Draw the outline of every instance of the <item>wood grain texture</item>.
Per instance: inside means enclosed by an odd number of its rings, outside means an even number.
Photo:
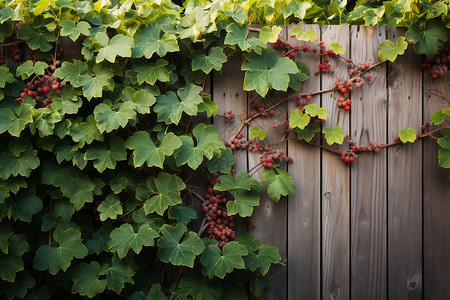
[[[261,193],[260,206],[255,208],[252,219],[253,223],[256,227],[250,230],[253,235],[262,241],[261,243],[277,247],[283,262],[286,258],[286,248],[287,238],[286,234],[287,228],[287,200],[283,196],[277,204],[264,193]],[[273,121],[276,120],[280,122],[285,120],[286,109],[286,105],[280,105],[275,109],[275,113],[273,117],[265,118],[258,117],[251,122],[251,125],[255,125],[267,131],[267,135],[262,144],[268,145],[279,142],[283,136],[282,128],[273,128]],[[266,293],[265,298],[273,300],[286,300],[287,272],[286,267],[280,264],[275,264],[269,271],[272,286]],[[259,101],[267,107],[272,105],[279,101],[278,92],[270,93],[263,99],[254,92],[248,92],[248,99]],[[251,169],[260,163],[260,152],[249,154],[249,169]],[[274,148],[286,151],[286,144],[282,143]],[[253,175],[257,180],[261,179],[262,169]],[[281,39],[286,39],[286,30],[283,30],[279,35]],[[280,167],[285,170],[287,165],[283,162]]]
[[[349,299],[350,291],[350,262],[349,239],[350,205],[350,168],[335,154],[322,150],[322,232],[322,279],[323,283],[322,294],[324,299]],[[322,105],[329,113],[329,118],[323,125],[332,128],[338,126],[345,132],[349,133],[349,113],[337,106],[338,98],[343,95],[338,91],[322,94]],[[334,42],[342,46],[347,52],[342,56],[349,58],[349,36],[350,26],[328,26],[322,27],[322,39],[327,46]],[[326,73],[322,75],[322,89],[327,89],[335,86],[336,77],[340,77],[341,81],[348,78],[348,62],[338,58],[322,57],[329,60],[335,71],[334,73]]]
[[[380,154],[366,153],[359,156],[352,165],[351,172],[351,262],[351,298],[356,299],[386,299],[387,276],[386,225],[386,152]],[[386,79],[386,65],[382,64],[373,71],[375,75],[372,80],[368,81],[359,89],[355,88],[352,92],[351,119],[351,134],[353,141],[360,145],[368,145],[370,140],[376,143],[386,143],[386,120],[387,102]],[[375,27],[351,26],[351,56],[355,63],[368,63],[372,64],[378,61],[377,49],[380,43],[386,39],[386,33],[384,28]]]
[[[450,177],[450,170],[438,167],[438,160],[437,156],[438,146],[435,140],[428,139],[423,141],[424,145],[423,149],[424,153],[423,165],[424,179],[424,200],[423,200],[424,212],[424,299],[428,300],[437,299],[450,299],[450,290],[449,286],[450,278]],[[424,121],[429,122],[431,114],[438,110],[450,107],[450,87],[444,87],[443,80],[438,80],[432,79],[427,69],[424,73]]]
[[[417,141],[413,144],[409,143],[388,148],[388,196],[388,299],[422,299],[422,141]],[[422,73],[418,58],[411,46],[405,53],[397,58],[394,63],[388,63],[388,90],[389,94],[388,115],[388,141],[394,141],[400,129],[413,127],[420,135],[422,122]],[[398,37],[405,34],[405,30],[388,30],[388,38],[395,43]]]
[[[288,198],[288,225],[287,229],[288,243],[287,248],[288,258],[287,262],[288,272],[288,299],[292,300],[299,299],[320,299],[320,234],[320,149],[297,141],[288,141],[288,154],[295,160],[288,168],[295,183],[295,193]],[[320,57],[299,51],[295,60],[303,61],[310,70],[310,75],[308,80],[302,84],[299,93],[305,93],[320,90],[320,82],[314,74],[314,70],[320,62]],[[300,25],[303,31],[312,30],[316,31],[319,38],[320,30],[318,25]],[[288,105],[288,113],[297,108],[296,101],[292,100]],[[288,41],[293,45],[303,45],[303,43],[293,38],[288,37]],[[316,96],[309,101],[320,106],[320,97]],[[288,31],[297,26],[290,25]]]

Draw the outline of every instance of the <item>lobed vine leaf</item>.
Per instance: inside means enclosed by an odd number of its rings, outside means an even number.
[[[131,224],[125,223],[120,226],[112,231],[110,235],[111,239],[109,242],[109,248],[112,253],[117,252],[118,256],[121,258],[125,257],[131,248],[137,255],[141,252],[143,246],[153,246],[155,238],[159,237],[159,234],[147,224],[144,224],[139,227],[137,233]]]
[[[235,269],[244,269],[245,267],[243,256],[247,255],[248,253],[247,249],[241,245],[236,242],[232,241],[223,246],[222,251],[215,245],[210,245],[208,249],[202,254],[200,261],[205,267],[205,271],[209,278],[213,278],[215,276],[223,279],[227,273],[231,273]]]
[[[258,138],[261,142],[266,136],[266,131],[256,126],[252,126],[250,130],[250,137],[251,139]]]
[[[294,194],[294,182],[292,178],[291,174],[278,168],[274,168],[272,169],[264,169],[262,173],[262,180],[269,183],[267,190],[269,197],[273,200],[277,202],[279,201],[282,195],[285,196]]]
[[[337,126],[335,126],[333,130],[329,127],[327,127],[323,128],[323,134],[324,132],[326,142],[330,145],[331,145],[335,144],[333,143],[342,144],[345,136],[345,134],[341,128]]]
[[[106,279],[100,279],[101,273],[101,268],[99,263],[95,261],[88,264],[83,262],[74,268],[72,275],[72,279],[74,282],[72,289],[72,293],[78,293],[82,296],[87,296],[91,298],[98,294],[103,292],[106,287]]]
[[[392,41],[388,40],[383,41],[380,45],[380,50],[379,48],[378,54],[380,61],[383,61],[388,60],[392,62],[396,59],[398,55],[403,55],[405,50],[407,49],[408,45],[404,36],[402,36],[397,39],[395,46]]]
[[[409,128],[408,130],[404,129],[401,129],[398,134],[399,137],[403,144],[404,143],[410,142],[412,143],[416,140],[417,136],[417,133],[415,129],[413,128]]]

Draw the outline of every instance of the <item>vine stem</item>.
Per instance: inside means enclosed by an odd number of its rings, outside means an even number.
[[[17,44],[25,43],[27,41],[23,40],[18,40],[16,41],[10,42],[8,43],[0,44],[1,47],[6,47],[11,46]]]
[[[203,202],[207,201],[200,195],[194,191],[186,187],[186,190],[190,193],[191,193]]]

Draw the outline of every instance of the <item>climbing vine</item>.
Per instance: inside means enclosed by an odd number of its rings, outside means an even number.
[[[398,139],[389,144],[356,145],[341,128],[321,125],[330,116],[324,108],[308,103],[315,95],[335,91],[341,94],[335,101],[343,114],[351,109],[350,92],[372,79],[368,71],[403,54],[408,45],[428,57],[423,64],[437,80],[446,75],[449,60],[447,1],[386,1],[379,4],[358,1],[353,7],[342,1],[322,3],[290,1],[242,1],[230,2],[188,1],[181,7],[169,1],[131,1],[13,0],[0,3],[0,183],[0,295],[8,298],[95,297],[100,294],[137,299],[246,299],[249,293],[260,298],[270,285],[271,265],[282,263],[277,249],[236,228],[238,221],[252,216],[263,193],[276,202],[295,191],[293,179],[279,166],[296,162],[275,145],[265,145],[266,130],[251,123],[258,118],[271,118],[280,104],[292,101],[298,104],[284,124],[273,123],[274,128],[281,127],[283,137],[280,142],[295,140],[333,152],[349,165],[363,152],[380,152],[382,148],[433,136],[441,147],[438,154],[441,167],[450,168],[450,108],[436,111],[418,134],[413,128],[400,130]],[[380,43],[379,63],[354,62],[344,56],[345,48],[335,43],[326,46],[314,33],[297,27],[289,34],[304,44],[292,46],[280,37],[281,27],[275,25],[300,22],[326,24],[356,24],[409,27],[404,37]],[[250,101],[250,113],[237,119],[232,109],[219,116],[217,105],[205,87],[211,72],[220,72],[230,57],[241,53],[245,56],[240,69],[245,73],[243,90],[255,92],[261,97]],[[341,59],[349,64],[348,78],[337,78],[335,85],[324,90],[304,93],[300,85],[315,73],[332,74],[334,59]],[[234,170],[236,151],[259,152],[261,162],[249,173]],[[241,124],[228,140],[224,141],[217,128],[204,121],[214,117]],[[324,58],[316,70],[309,70],[295,55],[299,51]],[[280,101],[269,106],[263,99],[269,93],[277,93]],[[75,57],[68,55],[64,45],[79,47]],[[204,179],[201,193],[192,178],[200,176]],[[343,143],[346,138],[348,148],[337,149],[328,146]],[[251,177],[262,167],[261,181]],[[249,141],[244,137],[243,128],[249,127]],[[256,23],[274,26],[253,27]]]

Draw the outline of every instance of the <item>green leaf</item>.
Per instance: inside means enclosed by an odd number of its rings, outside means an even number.
[[[32,11],[35,16],[37,16],[43,13],[52,3],[56,2],[56,0],[39,0],[41,1],[36,1],[33,5],[34,7]]]
[[[256,126],[252,126],[250,130],[250,137],[251,139],[258,138],[261,142],[266,136],[266,131]]]
[[[13,283],[6,282],[0,283],[0,289],[2,294],[5,293],[8,299],[15,299],[15,297],[22,299],[30,295],[26,293],[37,284],[31,274],[27,271],[23,271],[18,273]]]
[[[9,242],[8,253],[7,255],[0,253],[0,278],[10,282],[14,282],[16,278],[16,273],[20,271],[24,270],[24,264],[22,258],[23,254],[29,251],[29,246],[24,235],[14,235],[9,238]]]
[[[8,68],[5,66],[0,66],[0,88],[5,88],[6,83],[11,83],[15,81],[15,80],[14,76],[10,73]],[[20,69],[20,66],[19,67]]]
[[[74,63],[63,62],[60,67],[56,69],[53,75],[56,77],[70,82],[73,87],[82,87],[87,80],[89,76],[84,74],[87,69],[87,64],[79,60],[75,60]]]
[[[116,169],[116,161],[122,161],[127,159],[127,154],[125,146],[125,142],[119,137],[116,136],[109,140],[109,149],[105,143],[97,143],[88,148],[85,154],[85,160],[94,160],[94,166],[101,174],[106,168],[111,169]]]
[[[214,117],[217,115],[218,111],[218,107],[216,103],[211,100],[211,97],[207,96],[203,96],[203,102],[198,104],[198,106],[197,107],[199,112],[203,112],[206,111],[206,114],[208,118],[210,117]]]
[[[263,97],[265,96],[270,88],[277,90],[286,91],[290,82],[289,74],[294,74],[298,73],[297,65],[293,61],[286,57],[278,59],[275,51],[271,49],[265,49],[262,53],[262,55],[258,55],[252,52],[247,59],[242,65],[241,69],[246,71],[244,79],[244,90],[249,91],[254,90]]]
[[[183,112],[191,116],[197,115],[198,111],[197,106],[202,102],[202,98],[198,95],[202,91],[201,87],[189,84],[184,87],[177,90],[177,94],[171,91],[166,94],[159,96],[154,107],[154,111],[158,113],[158,121],[163,121],[167,124],[172,124],[178,125],[181,118]]]
[[[112,262],[111,266],[107,266],[106,272],[107,276],[106,281],[107,279],[107,286],[108,290],[112,290],[119,294],[120,294],[122,290],[125,286],[125,283],[129,283],[134,284],[133,276],[134,276],[136,272],[132,266],[124,260],[120,260],[115,254],[112,258]]]
[[[16,176],[20,174],[25,177],[29,177],[32,170],[37,168],[40,164],[40,160],[37,156],[38,151],[33,149],[28,149],[19,156],[17,158],[8,151],[2,152],[0,154],[0,179],[7,180],[11,176]]]
[[[300,89],[302,83],[306,81],[308,79],[309,71],[304,62],[298,61],[296,63],[299,72],[295,74],[289,74],[289,79],[290,77],[289,84],[289,88],[293,89],[297,91]]]
[[[229,174],[231,171],[232,166],[235,164],[235,158],[231,149],[227,148],[222,150],[220,154],[216,153],[214,155],[212,159],[206,162],[206,165],[208,169],[211,173],[217,172],[221,171],[220,172],[225,174]]]
[[[33,267],[37,270],[43,271],[48,270],[54,276],[60,269],[65,272],[70,265],[73,258],[84,258],[88,253],[87,249],[81,241],[81,233],[73,228],[69,228],[64,231],[57,227],[53,234],[53,240],[60,246],[54,247],[47,245],[43,245],[36,251],[36,255],[33,262]]]
[[[83,86],[83,95],[89,100],[95,97],[102,97],[102,92],[104,87],[113,83],[111,79],[114,75],[110,68],[107,67],[100,64],[98,64],[93,67],[92,71],[94,76],[88,76],[84,78],[82,86]]]
[[[446,118],[446,117],[450,117],[450,108],[446,108],[448,109],[442,109],[435,112],[431,115],[431,124],[438,125],[442,123]],[[449,73],[450,73],[450,72],[446,72]]]
[[[14,9],[10,7],[7,7],[0,10],[0,24],[2,24],[13,16],[14,12]]]
[[[162,169],[166,154],[171,156],[175,149],[179,148],[182,144],[181,139],[172,132],[170,132],[164,136],[158,148],[151,139],[149,133],[142,131],[138,131],[128,138],[126,142],[126,147],[129,149],[133,149],[133,163],[135,167],[140,167],[146,162],[149,167],[157,166]]]
[[[31,189],[27,189],[25,190],[20,190],[17,194],[14,202],[12,206],[12,210],[11,214],[15,220],[19,219],[25,222],[30,223],[34,214],[36,214],[42,210],[43,206],[42,200],[35,194],[35,190]]]
[[[64,86],[61,90],[59,97],[52,98],[53,102],[51,106],[52,110],[57,110],[61,116],[68,114],[76,114],[81,106],[82,106],[83,102],[80,97],[78,97],[76,90],[69,86]]]
[[[272,284],[270,278],[266,277],[252,277],[250,280],[250,285],[249,283],[250,290],[253,295],[258,298],[263,297],[267,289],[271,287]]]
[[[56,124],[62,120],[62,119],[59,113],[49,108],[39,108],[35,109],[33,117],[34,117],[34,122],[30,126],[30,132],[34,135],[37,130],[40,137],[48,136],[53,135],[53,131]]]
[[[41,179],[43,184],[53,185],[60,188],[64,196],[68,197],[75,208],[78,211],[84,206],[85,202],[93,202],[93,193],[96,185],[90,180],[88,176],[83,174],[77,170],[69,167],[62,167],[52,163],[44,163],[42,166],[42,175]]]
[[[294,27],[291,31],[291,35],[295,35],[296,40],[307,41],[315,42],[317,39],[317,33],[313,30],[309,30],[305,32],[300,28],[298,27]]]
[[[79,148],[78,144],[73,145],[70,141],[64,140],[56,145],[55,144],[53,152],[56,154],[56,158],[59,164],[60,163],[65,160],[66,161],[72,161],[73,166],[77,166],[81,171],[87,165],[87,161],[85,158],[85,151]]]
[[[259,39],[265,44],[269,42],[272,43],[276,43],[280,34],[282,30],[282,28],[278,26],[274,26],[270,27],[268,26],[264,26],[262,29],[261,27]]]
[[[4,224],[0,224],[0,251],[4,253],[4,254],[8,254],[9,241],[8,240],[13,234],[13,233],[12,229]]]
[[[91,298],[98,294],[104,291],[107,283],[105,279],[99,279],[100,275],[100,264],[95,261],[88,264],[83,262],[74,268],[72,275],[72,279],[74,282],[72,289],[72,293],[78,293],[82,296],[87,296]]]
[[[254,206],[259,206],[260,202],[259,201],[260,197],[258,192],[254,190],[249,191],[240,189],[236,190],[231,190],[230,192],[235,200],[227,200],[227,211],[228,215],[233,215],[238,214],[242,217],[248,217],[252,215]]]
[[[145,185],[143,184],[138,185],[136,191],[136,198],[142,201],[145,201],[144,208],[146,214],[152,213],[156,211],[159,215],[163,215],[165,211],[169,206],[173,206],[182,202],[180,196],[180,191],[186,188],[185,184],[183,182],[178,176],[169,174],[165,172],[160,172],[157,177],[149,177],[147,180]]]
[[[163,59],[159,59],[154,63],[148,63],[144,62],[137,64],[133,65],[133,69],[137,74],[137,81],[141,86],[145,82],[151,85],[155,84],[158,79],[161,82],[170,82],[170,74],[166,67],[169,63]]]
[[[244,189],[249,191],[252,190],[260,191],[262,189],[263,185],[246,172],[238,172],[235,178],[230,175],[220,175],[219,177],[221,181],[215,184],[214,189],[221,191],[230,191],[240,189]]]
[[[177,297],[184,296],[180,299],[186,299],[190,294],[193,300],[214,300],[221,299],[222,294],[222,290],[221,286],[216,283],[211,281],[204,278],[193,277],[188,275],[182,277],[178,286],[178,289],[174,291],[173,295]]]
[[[53,211],[53,215],[56,217],[60,217],[64,221],[68,222],[70,221],[72,216],[75,211],[73,206],[70,202],[62,200],[61,200],[56,203]]]
[[[27,124],[33,122],[33,108],[30,104],[26,103],[22,103],[19,107],[16,108],[13,118],[9,120],[9,124],[8,129],[9,132],[12,136],[19,137],[21,132],[24,130]]]
[[[29,78],[30,76],[34,74],[39,75],[44,75],[45,73],[45,68],[46,70],[49,66],[46,62],[36,61],[34,64],[31,60],[27,60],[26,62],[17,67],[16,72],[16,76],[21,76],[22,80]]]
[[[121,104],[117,110],[104,103],[97,105],[94,110],[94,117],[97,123],[97,125],[101,134],[105,131],[109,133],[110,132],[119,128],[120,127],[124,128],[128,124],[129,120],[136,119],[135,104],[129,101]]]
[[[248,254],[247,248],[233,241],[225,245],[222,250],[222,254],[218,247],[214,245],[210,246],[202,255],[200,260],[205,267],[206,273],[210,278],[216,276],[223,279],[227,273],[231,273],[235,269],[244,269],[245,267],[243,257]]]
[[[121,204],[119,197],[116,196],[111,194],[104,200],[101,203],[97,208],[100,213],[100,221],[104,221],[109,218],[112,219],[116,219],[118,214],[119,215],[123,214],[123,212]]]
[[[61,29],[60,34],[62,36],[68,36],[75,42],[81,34],[85,36],[90,36],[89,28],[90,29],[91,28],[90,24],[84,21],[80,21],[75,26],[75,22],[72,20],[64,20],[60,22]]]
[[[150,108],[156,101],[156,100],[155,96],[151,93],[144,89],[142,89],[135,92],[130,100],[134,102],[135,106],[135,111],[138,113],[142,114],[146,114],[150,113]]]
[[[327,127],[323,128],[323,132],[325,136],[326,142],[330,145],[336,143],[341,145],[343,142],[345,135],[345,134],[341,128],[337,126],[335,126],[333,131],[330,127]]]
[[[158,251],[158,255],[161,260],[166,263],[170,262],[175,265],[181,265],[191,267],[192,269],[194,262],[196,256],[202,253],[205,247],[203,241],[197,236],[195,232],[191,231],[186,232],[187,229],[185,225],[179,223],[175,226],[173,226],[166,224],[161,227],[160,231],[163,235],[158,242],[159,249]]]
[[[148,26],[141,26],[134,36],[135,45],[132,51],[132,56],[138,58],[144,56],[148,59],[152,57],[154,53],[161,57],[165,56],[169,52],[175,52],[180,50],[178,46],[177,37],[173,34],[166,33],[160,38],[161,29],[155,22],[151,22]]]
[[[312,125],[304,128],[305,129],[295,128],[295,132],[297,133],[297,138],[301,140],[302,139],[303,139],[308,142],[309,142],[313,139],[316,134],[316,133],[320,132],[320,127],[316,124],[310,124]]]
[[[107,60],[114,64],[116,56],[125,57],[131,57],[131,49],[134,45],[133,39],[130,38],[121,34],[116,34],[110,41],[109,36],[102,32],[96,34],[95,38],[103,47],[99,51],[96,58],[96,64],[106,59]]]
[[[30,23],[24,23],[20,25],[20,26],[17,32],[17,37],[20,39],[25,39],[32,50],[36,50],[38,49],[43,52],[51,51],[53,47],[51,43],[56,41],[56,37],[53,33],[49,32],[42,28],[35,27]]]
[[[245,266],[252,271],[254,271],[258,268],[260,268],[260,271],[263,276],[267,273],[271,264],[279,262],[281,259],[277,248],[265,245],[262,245],[257,251],[256,253],[249,251],[249,255],[244,257]]]
[[[321,119],[325,120],[327,119],[329,115],[326,109],[322,107],[319,108],[318,109],[316,104],[309,104],[305,106],[304,107],[305,113],[311,116],[311,117],[316,116]]]
[[[110,235],[113,229],[114,228],[102,226],[97,231],[92,234],[92,238],[86,242],[86,246],[90,254],[96,253],[98,255],[102,252],[108,252],[109,250],[108,244],[109,244],[110,239]]]
[[[336,54],[345,54],[345,49],[340,45],[334,42],[332,44],[331,42],[330,49]]]
[[[284,19],[287,19],[290,15],[295,14],[293,15],[301,20],[303,20],[305,16],[308,9],[311,8],[311,4],[308,2],[301,2],[291,1],[291,2],[287,4],[284,10],[283,15]]]
[[[71,123],[70,130],[70,135],[73,141],[79,144],[79,147],[83,147],[86,143],[91,144],[95,140],[103,142],[103,137],[98,129],[97,124],[94,118],[94,115],[89,115],[86,120],[86,122],[82,122],[80,118]]]
[[[214,153],[220,153],[221,150],[226,148],[223,143],[222,139],[216,127],[212,125],[207,125],[200,123],[192,130],[197,142],[195,147],[192,138],[185,136],[181,136],[182,145],[176,152],[176,161],[178,166],[188,163],[189,167],[195,170],[200,165],[203,160],[203,156],[210,160],[213,157]]]
[[[10,108],[1,108],[0,111],[0,134],[8,130],[8,129],[10,125],[10,120],[14,119],[15,117],[14,113],[13,112]],[[32,121],[32,117],[31,115],[31,119]]]
[[[303,129],[308,125],[310,121],[310,117],[309,115],[304,113],[299,109],[295,109],[290,113],[289,122],[289,126],[294,129],[295,128]]]
[[[398,55],[403,55],[408,46],[408,44],[406,41],[404,36],[402,36],[397,39],[395,46],[394,45],[392,41],[388,40],[383,41],[380,45],[380,50],[379,48],[378,54],[380,61],[383,61],[388,60],[392,62],[396,59]]]
[[[294,194],[294,187],[295,185],[293,180],[291,174],[285,171],[276,168],[274,169],[264,169],[262,173],[262,181],[267,181],[269,184],[267,190],[269,197],[273,200],[277,202],[279,201],[282,195],[285,196]]]
[[[131,224],[125,223],[120,226],[112,231],[110,235],[111,239],[109,243],[109,248],[111,252],[117,252],[118,256],[121,258],[125,257],[131,248],[137,255],[141,252],[143,246],[154,246],[154,239],[158,237],[158,233],[147,224],[141,225],[136,233]]]
[[[245,246],[250,253],[259,249],[261,245],[260,240],[256,238],[251,234],[247,232],[245,232],[238,235],[237,236],[235,240],[238,243]]]
[[[168,214],[169,219],[175,219],[180,223],[186,225],[193,219],[197,219],[197,213],[193,208],[189,207],[188,207],[183,203],[180,204],[175,206],[170,207]]]
[[[442,41],[443,42],[447,40],[447,33],[440,23],[434,20],[428,20],[424,30],[421,29],[417,23],[414,23],[409,26],[409,29],[406,33],[406,39],[415,43],[414,48],[416,53],[420,54],[424,54],[430,57],[436,54],[438,50],[442,49],[443,45]]]
[[[417,137],[417,133],[415,129],[413,128],[409,128],[408,130],[405,129],[401,129],[398,134],[402,143],[406,143],[409,142],[414,143]]]
[[[227,45],[238,45],[241,50],[244,51],[251,47],[250,43],[247,40],[247,36],[249,32],[249,28],[245,25],[239,26],[234,23],[229,24],[226,29],[227,33],[224,42]]]
[[[200,70],[207,74],[209,74],[213,68],[214,69],[219,72],[222,68],[222,65],[228,60],[222,49],[218,47],[214,47],[209,50],[206,56],[203,52],[194,52],[192,56],[192,61],[191,65],[193,71]]]

